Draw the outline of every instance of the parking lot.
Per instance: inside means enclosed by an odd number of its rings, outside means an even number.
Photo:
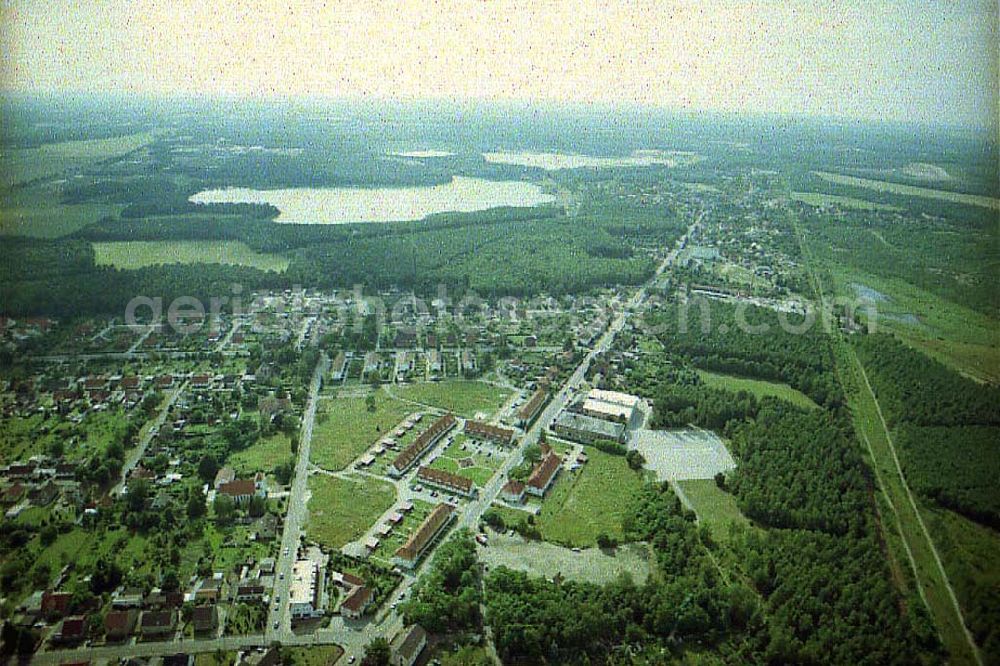
[[[735,462],[720,438],[711,432],[696,428],[657,431],[644,429],[637,430],[632,437],[632,444],[646,459],[646,468],[654,471],[659,481],[670,480],[710,479],[720,472],[725,472],[735,467]]]

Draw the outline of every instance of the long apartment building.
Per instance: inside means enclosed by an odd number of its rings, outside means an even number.
[[[465,497],[474,497],[476,493],[476,489],[471,479],[449,472],[424,466],[421,466],[418,471],[418,476],[419,480],[429,485],[436,486],[448,492],[456,493]]]
[[[562,461],[561,457],[552,450],[548,450],[540,462],[534,468],[525,485],[525,489],[528,493],[539,497],[543,496],[551,486],[561,468]]]
[[[454,516],[455,507],[444,503],[437,505],[420,526],[396,552],[394,558],[394,564],[411,569],[415,567],[423,555],[436,539],[446,528]]]
[[[539,388],[521,408],[518,412],[518,418],[521,425],[525,427],[531,423],[538,415],[548,400],[549,394],[545,389]]]
[[[464,428],[465,434],[474,439],[490,441],[502,446],[509,446],[511,443],[515,434],[513,430],[492,425],[483,422],[472,420],[466,420]]]
[[[399,478],[404,474],[436,443],[448,432],[456,426],[457,420],[454,415],[449,413],[439,419],[420,435],[403,451],[397,456],[389,466],[387,473],[394,478]]]

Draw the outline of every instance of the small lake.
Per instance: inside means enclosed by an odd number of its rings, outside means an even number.
[[[258,190],[246,188],[228,188],[201,191],[190,198],[193,203],[242,203],[271,204],[279,210],[278,222],[310,224],[338,224],[419,220],[436,213],[453,212],[470,212],[499,207],[528,207],[555,202],[555,196],[546,193],[536,184],[519,181],[494,181],[456,176],[451,182],[444,185],[389,188],[351,188],[347,187]]]

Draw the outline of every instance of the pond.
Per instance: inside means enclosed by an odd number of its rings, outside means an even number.
[[[432,186],[364,188],[341,187],[325,188],[297,188],[262,190],[239,188],[216,189],[199,192],[189,199],[195,203],[248,203],[271,204],[279,210],[277,222],[311,224],[343,224],[363,222],[384,222],[418,220],[433,214],[447,212],[470,212],[499,207],[528,207],[555,202],[555,196],[546,193],[536,184],[519,181],[496,181],[456,176],[450,183]]]

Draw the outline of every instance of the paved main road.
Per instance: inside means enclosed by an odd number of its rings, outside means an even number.
[[[484,513],[498,496],[508,474],[517,465],[521,463],[525,449],[538,441],[541,432],[550,426],[584,381],[587,371],[595,357],[609,350],[616,336],[623,329],[631,311],[645,300],[647,287],[655,281],[676,259],[687,238],[702,220],[700,214],[658,267],[652,279],[635,293],[624,308],[618,312],[600,339],[586,355],[565,383],[525,434],[517,451],[507,459],[501,468],[480,492],[478,498],[471,502],[459,520],[459,527],[475,529]]]
[[[279,598],[276,611],[274,605],[270,608],[265,633],[267,639],[288,642],[295,636],[291,630],[288,597],[293,565],[300,542],[302,526],[307,514],[306,505],[311,442],[319,392],[325,375],[329,368],[329,359],[324,352],[316,366],[311,383],[303,421],[294,476],[287,504],[287,509],[282,537],[272,601]]]

